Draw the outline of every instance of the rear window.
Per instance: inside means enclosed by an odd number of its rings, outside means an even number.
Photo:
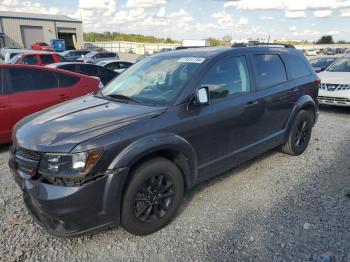
[[[92,76],[98,76],[98,69],[97,71],[98,66],[92,65],[83,64],[81,65],[80,66],[80,70],[79,70],[81,74]]]
[[[295,79],[307,76],[311,74],[311,73],[308,67],[304,61],[299,57],[294,55],[287,55],[285,61],[286,59],[286,64],[291,78],[294,79]]]
[[[78,83],[80,79],[79,77],[72,76],[61,73],[56,73],[57,79],[58,77],[59,87],[71,87]]]
[[[12,86],[12,91],[15,93],[19,92],[36,91],[48,89],[57,88],[58,86],[58,81],[53,72],[42,70],[22,68],[11,68],[7,70],[9,70],[10,78],[10,82]]]
[[[40,55],[42,62],[42,64],[50,64],[55,63],[55,61],[52,55],[48,54],[50,55]]]
[[[253,59],[255,67],[255,75],[257,83],[259,89],[264,89],[287,81],[287,76],[284,64],[281,59],[279,55],[269,54],[261,54],[257,55],[253,55]]]

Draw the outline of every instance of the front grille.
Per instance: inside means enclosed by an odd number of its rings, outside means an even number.
[[[318,99],[320,102],[331,103],[339,104],[343,104],[345,105],[350,104],[350,99],[344,98],[333,97],[323,96],[319,96]]]
[[[329,84],[323,83],[320,85],[320,89],[328,91],[341,91],[350,90],[350,85],[344,84]]]
[[[15,149],[15,155],[16,169],[28,175],[33,176],[37,173],[37,169],[38,169],[41,156],[41,154],[37,152],[19,147]]]

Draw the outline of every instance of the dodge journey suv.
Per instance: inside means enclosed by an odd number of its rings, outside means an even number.
[[[61,236],[74,236],[100,229],[120,225],[133,234],[142,235],[153,233],[168,224],[174,217],[186,193],[198,183],[222,173],[243,162],[276,147],[291,155],[298,155],[304,152],[309,143],[311,132],[319,114],[317,98],[320,81],[301,52],[291,47],[259,47],[220,48],[208,48],[190,49],[161,53],[143,60],[128,69],[99,92],[73,100],[29,116],[18,123],[14,130],[9,165],[14,178],[23,191],[24,202],[35,220],[49,233]]]

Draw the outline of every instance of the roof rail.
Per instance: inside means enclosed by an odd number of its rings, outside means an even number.
[[[295,48],[295,46],[293,45],[288,44],[272,43],[265,43],[262,42],[258,43],[236,43],[231,46],[233,48],[242,47],[246,47],[263,46],[273,46],[280,47],[291,48]]]

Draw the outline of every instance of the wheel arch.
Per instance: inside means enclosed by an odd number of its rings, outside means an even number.
[[[295,118],[299,111],[300,112],[302,110],[311,111],[313,115],[314,124],[317,119],[317,105],[314,100],[310,95],[304,95],[299,98],[295,104],[293,109],[288,119],[286,126],[286,136],[288,136]]]
[[[128,176],[135,167],[153,157],[159,156],[171,160],[180,170],[184,178],[186,191],[187,190],[191,189],[195,184],[198,174],[198,170],[197,157],[193,148],[185,139],[175,134],[168,133],[166,134],[158,134],[145,137],[134,142],[119,153],[110,164],[109,169],[118,168],[124,168],[126,167],[130,169]]]

